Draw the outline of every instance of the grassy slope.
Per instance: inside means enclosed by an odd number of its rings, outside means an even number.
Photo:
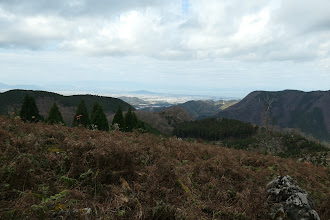
[[[59,218],[60,213],[71,217],[84,214],[84,208],[92,208],[92,218],[125,219],[202,219],[267,219],[268,204],[265,189],[267,183],[279,174],[292,176],[300,185],[310,193],[316,204],[316,209],[322,219],[330,219],[330,190],[329,168],[315,166],[288,159],[277,158],[249,152],[195,143],[191,143],[148,134],[92,131],[81,128],[72,128],[39,124],[24,123],[19,120],[0,117],[0,219],[18,219],[27,216],[43,219],[49,217]]]

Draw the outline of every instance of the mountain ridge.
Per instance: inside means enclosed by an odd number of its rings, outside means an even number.
[[[252,92],[236,104],[222,111],[215,115],[217,117],[229,118],[266,126],[266,118],[268,113],[269,125],[276,125],[282,128],[291,128],[298,129],[302,132],[322,140],[330,141],[330,112],[327,110],[330,109],[330,91],[317,91],[307,92],[296,90],[285,90],[281,91],[256,91]],[[269,104],[269,111],[265,112]]]
[[[216,101],[210,100],[192,100],[179,104],[174,105],[167,107],[150,107],[139,109],[142,111],[158,112],[167,110],[174,106],[179,107],[185,110],[195,119],[205,118],[210,117],[237,102],[237,100],[220,100]]]

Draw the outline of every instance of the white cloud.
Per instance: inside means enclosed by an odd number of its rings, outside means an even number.
[[[136,11],[131,11],[122,14],[117,19],[110,21],[97,21],[96,23],[87,21],[78,26],[78,31],[70,38],[63,41],[60,45],[61,48],[74,50],[89,54],[106,55],[116,55],[121,54],[132,55],[142,53],[142,55],[148,54],[152,54],[154,50],[156,50],[165,42],[161,39],[165,28],[158,24],[162,22],[162,20],[160,16],[151,10],[147,10],[143,13]]]
[[[55,15],[73,18],[71,17],[93,16],[108,17],[109,15],[121,13],[121,12],[134,9],[141,9],[145,8],[143,7],[169,5],[169,1],[165,0],[123,0],[119,1],[115,0],[97,0],[99,1],[91,0],[58,0],[54,1],[44,0],[32,0],[28,1],[16,0],[0,0],[0,6],[9,11],[26,16],[29,16],[37,14],[46,15]]]
[[[187,13],[183,13],[182,7],[188,7],[186,3],[179,0],[171,1],[160,0],[154,1],[149,0],[139,1],[94,1],[88,0],[56,1],[36,0],[31,2],[11,1],[0,1],[0,24],[2,28],[0,42],[1,47],[9,47],[46,48],[51,44],[56,44],[59,49],[71,50],[88,55],[141,55],[169,59],[214,58],[218,57],[243,60],[300,60],[328,56],[323,48],[330,35],[329,29],[330,21],[330,2],[326,0],[319,0],[312,2],[294,0],[278,1],[255,0],[245,1],[233,0],[229,1],[209,0],[202,1],[190,0],[189,8],[184,9]]]
[[[244,44],[255,44],[269,40],[267,34],[269,33],[264,33],[270,18],[270,14],[269,10],[263,10],[259,12],[259,13],[247,16],[243,16],[240,26],[238,31],[234,36],[235,41],[240,42]]]
[[[42,0],[23,1],[19,0],[0,0],[0,66],[5,76],[0,75],[0,80],[7,80],[11,77],[22,78],[24,70],[45,81],[49,79],[41,74],[51,69],[50,73],[55,74],[61,79],[70,78],[71,80],[86,73],[85,80],[90,80],[95,78],[119,81],[127,76],[134,82],[143,85],[157,84],[156,88],[160,87],[159,79],[167,87],[203,88],[216,89],[234,86],[247,90],[251,88],[260,89],[273,88],[276,84],[279,89],[291,88],[300,89],[310,89],[309,83],[325,88],[329,83],[326,77],[330,71],[330,0],[305,1],[293,0],[251,0],[247,1],[235,0],[124,0],[120,1],[110,0],[60,0],[56,1]],[[16,58],[8,60],[9,55]],[[315,75],[323,77],[321,81]],[[21,53],[30,54],[23,57]]]

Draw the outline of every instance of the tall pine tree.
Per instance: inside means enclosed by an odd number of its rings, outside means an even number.
[[[92,119],[96,117],[96,114],[98,110],[99,106],[98,102],[95,102],[92,109],[91,118],[91,124],[94,124]]]
[[[21,118],[23,121],[38,122],[38,121],[43,120],[43,118],[39,113],[38,107],[37,106],[33,97],[27,94],[28,95],[25,95],[23,103],[19,114]]]
[[[101,105],[100,105],[96,102],[93,107],[93,108],[91,116],[91,124],[96,126],[98,130],[109,131],[109,126],[108,121],[105,114],[103,109]]]
[[[138,121],[136,116],[134,112],[132,112],[132,108],[129,108],[126,114],[125,115],[125,121],[124,119],[125,128],[124,130],[128,132],[134,131],[132,130],[137,127],[137,125]]]
[[[61,113],[58,107],[55,102],[54,102],[49,112],[48,118],[46,120],[47,123],[52,124],[61,124],[59,123],[65,124]]]
[[[115,114],[113,119],[112,121],[112,125],[117,124],[118,124],[120,130],[124,130],[124,117],[120,106],[119,105],[116,113],[117,114]]]
[[[85,103],[86,102],[82,99],[77,109],[75,116],[74,115],[72,126],[77,126],[81,125],[85,127],[88,127],[90,125],[90,121],[87,109]]]

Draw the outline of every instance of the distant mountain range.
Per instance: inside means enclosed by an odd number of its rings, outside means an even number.
[[[0,114],[10,113],[14,111],[19,111],[25,95],[28,94],[34,97],[39,110],[40,114],[47,118],[50,109],[53,103],[56,102],[61,112],[63,117],[66,124],[71,125],[72,121],[78,105],[82,98],[84,99],[87,107],[90,112],[93,105],[96,101],[103,106],[104,111],[107,116],[109,120],[116,111],[119,105],[125,111],[132,106],[127,103],[119,99],[115,98],[92,95],[81,95],[65,96],[50,92],[41,91],[23,90],[11,90],[6,92],[0,93]]]
[[[224,109],[238,102],[240,100],[220,100],[216,101],[208,100],[193,100],[180,104],[174,106],[176,106],[181,108],[186,111],[195,119],[199,119],[211,117],[213,116]],[[165,111],[172,107],[161,107],[159,108],[150,107],[141,109],[139,110],[144,111],[156,112]]]
[[[150,107],[139,109],[136,113],[139,119],[146,122],[164,134],[171,136],[174,128],[181,123],[189,121],[193,121],[197,119],[203,118],[207,118],[213,116],[220,111],[225,108],[237,102],[237,100],[226,101],[222,100],[218,101],[204,100],[197,101],[189,101],[182,104],[175,105],[168,107]],[[128,99],[124,100],[132,101]]]
[[[53,103],[56,102],[61,112],[65,122],[67,125],[71,125],[75,113],[78,105],[81,99],[84,99],[87,107],[91,111],[93,105],[96,101],[103,106],[104,110],[109,122],[111,122],[116,111],[119,105],[121,106],[124,113],[131,105],[125,102],[128,101],[132,103],[136,102],[140,104],[146,102],[141,99],[134,97],[121,97],[124,101],[122,99],[92,95],[79,95],[65,96],[51,92],[27,90],[10,90],[0,94],[0,114],[5,114],[14,112],[18,113],[21,107],[25,95],[28,94],[34,97],[40,113],[42,115],[46,118]],[[160,131],[164,134],[171,136],[174,126],[185,121],[195,120],[186,110],[179,107],[172,107],[156,113],[150,112],[143,112],[135,111],[140,120],[144,121]]]
[[[239,101],[237,100],[227,100],[229,101],[221,100],[217,101],[207,100],[201,100],[197,101],[189,101],[182,104],[177,105],[181,107],[190,113],[195,119],[199,119],[208,117],[212,116],[226,108],[233,104],[237,103]]]
[[[323,140],[330,141],[330,91],[323,91],[305,92],[293,90],[287,90],[278,92],[256,91],[251,93],[238,103],[218,113],[215,117],[224,118],[229,118],[249,122],[260,125],[266,125],[266,109],[269,107],[268,115],[269,119],[269,124],[278,126],[281,128],[297,128],[302,132],[313,136],[318,139]]]
[[[129,92],[130,94],[143,95],[158,95],[156,96],[160,95],[164,95],[166,94],[153,92],[146,90],[138,90],[136,91]]]
[[[145,105],[147,105],[151,103],[149,102],[144,100],[137,97],[133,97],[121,96],[122,97],[117,97],[120,99],[134,106]]]
[[[21,89],[36,90],[41,90],[42,88],[42,87],[34,85],[22,85],[24,84],[16,85],[9,85],[1,83],[0,84],[0,91],[3,90],[7,90],[20,88]]]
[[[138,118],[143,121],[149,124],[161,132],[166,135],[171,136],[174,128],[175,127],[179,124],[188,121],[193,121],[194,119],[186,110],[180,107],[176,106],[173,106],[158,112],[138,111],[135,112]]]
[[[310,135],[320,140],[330,141],[330,91],[323,91],[305,92],[293,90],[286,90],[277,92],[259,91],[252,92],[240,101],[236,100],[226,101],[228,100],[213,101],[209,100],[195,101],[190,101],[170,107],[156,108],[147,108],[142,111],[136,111],[137,116],[144,121],[166,134],[170,135],[173,128],[181,122],[201,119],[210,117],[229,118],[264,126],[269,125],[277,126],[281,128],[289,128],[298,129],[305,134]],[[19,111],[25,95],[28,94],[32,95],[35,99],[41,115],[46,117],[52,104],[56,101],[61,111],[66,124],[71,125],[76,109],[81,99],[85,100],[88,109],[90,110],[95,101],[102,105],[109,121],[111,120],[119,105],[120,105],[125,112],[131,105],[126,102],[147,103],[143,99],[122,97],[125,101],[115,98],[92,95],[81,95],[65,96],[50,92],[26,90],[11,90],[6,92],[0,93],[0,114],[10,113],[14,111]]]

